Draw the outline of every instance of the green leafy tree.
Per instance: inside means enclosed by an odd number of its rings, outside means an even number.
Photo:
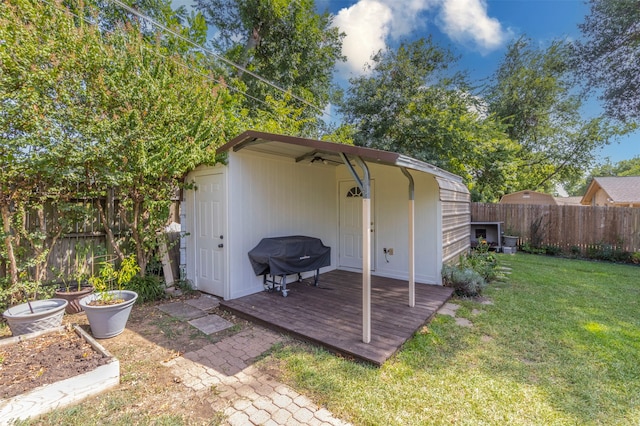
[[[616,119],[637,126],[640,120],[640,74],[637,67],[640,62],[640,6],[637,0],[590,0],[590,14],[585,17],[585,21],[579,26],[586,40],[576,42],[577,65],[580,75],[586,77],[590,86],[603,89],[602,98],[604,100],[606,113]]]
[[[433,44],[430,39],[422,39],[411,43],[404,43],[396,50],[381,51],[372,58],[368,75],[352,79],[340,109],[357,145],[403,153],[463,176],[472,190],[475,199],[486,200],[497,199],[515,173],[511,160],[516,155],[518,147],[507,138],[500,124],[486,113],[486,107],[480,99],[470,94],[469,86],[461,75],[447,76],[449,65],[455,61],[450,53]]]
[[[227,59],[237,64],[240,68],[228,67],[228,75],[241,80],[249,96],[245,98],[245,105],[251,114],[259,114],[263,106],[255,102],[265,100],[269,96],[280,101],[288,98],[266,82],[270,82],[291,93],[289,99],[302,108],[305,117],[318,117],[329,100],[333,72],[336,61],[343,60],[341,49],[343,36],[336,27],[332,27],[332,16],[327,13],[317,14],[314,0],[196,0],[196,8],[203,13],[207,21],[216,31],[211,43],[217,51],[222,52]],[[316,127],[311,120],[306,127],[312,133]],[[301,103],[298,99],[303,99],[307,103]]]
[[[156,235],[166,224],[172,196],[179,187],[186,173],[198,165],[215,161],[215,149],[229,137],[228,130],[234,135],[234,100],[217,80],[198,68],[198,60],[178,55],[166,56],[164,47],[149,44],[135,28],[123,27],[105,37],[104,53],[95,63],[95,67],[86,80],[86,105],[91,106],[98,121],[92,119],[76,123],[76,128],[85,139],[85,153],[84,172],[92,190],[103,194],[113,188],[119,204],[119,216],[126,224],[131,234],[142,275],[156,245]],[[109,241],[120,258],[124,259],[125,253],[108,226],[104,210],[99,206]]]
[[[10,0],[0,4],[0,100],[3,112],[0,116],[0,150],[3,160],[0,178],[0,211],[2,215],[2,256],[8,266],[6,283],[10,286],[26,278],[37,281],[41,278],[49,249],[75,210],[70,197],[82,193],[96,199],[112,194],[119,207],[119,215],[129,226],[129,238],[117,239],[104,213],[102,204],[98,203],[109,242],[120,258],[125,259],[128,246],[132,246],[142,273],[156,246],[156,235],[166,224],[170,200],[188,171],[200,164],[215,162],[215,148],[232,134],[236,134],[244,114],[219,77],[208,73],[203,66],[202,57],[175,44],[141,33],[133,21],[103,31],[93,22],[99,22],[97,9],[91,7],[29,0]],[[66,217],[63,221],[44,221],[44,203],[56,204]],[[26,217],[35,213],[39,221],[35,232],[25,232]],[[56,229],[47,229],[48,223],[59,223]]]
[[[7,286],[15,286],[19,280],[37,282],[43,279],[50,249],[63,229],[59,227],[52,229],[51,221],[45,220],[44,206],[46,202],[62,202],[71,196],[70,188],[74,178],[71,165],[79,158],[75,150],[73,133],[68,126],[67,118],[79,113],[74,107],[72,100],[82,88],[83,54],[92,50],[101,39],[96,30],[83,25],[75,25],[71,17],[41,3],[27,0],[13,0],[0,3],[0,101],[2,112],[0,116],[0,154],[2,161],[0,176],[0,205],[3,245],[1,255],[7,266]],[[36,231],[28,231],[27,216],[35,217]]]
[[[594,150],[608,143],[615,131],[604,118],[585,119],[581,116],[582,98],[576,94],[570,61],[570,50],[564,42],[553,42],[546,50],[531,47],[531,41],[521,37],[510,45],[487,93],[489,111],[506,124],[509,137],[521,146],[518,158],[518,177],[511,191],[530,189],[551,191],[556,184],[574,181],[594,163]]]

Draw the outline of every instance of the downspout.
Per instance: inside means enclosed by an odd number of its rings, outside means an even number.
[[[362,191],[362,260],[362,310],[363,314],[362,323],[362,341],[369,344],[371,340],[371,221],[371,205],[370,182],[370,175],[369,170],[365,162],[359,157],[354,158],[355,163],[363,170],[363,179],[359,177],[355,169],[345,154],[341,153],[341,157],[347,168]]]
[[[409,202],[408,211],[409,215],[408,220],[408,240],[409,244],[408,248],[409,258],[408,257],[409,265],[408,275],[409,283],[409,307],[415,307],[415,225],[415,202],[414,181],[411,175],[405,167],[401,167],[402,173],[406,176],[409,181]]]

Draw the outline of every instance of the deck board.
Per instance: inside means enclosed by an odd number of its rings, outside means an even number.
[[[289,293],[286,298],[277,293],[262,292],[231,300],[221,302],[221,307],[241,316],[261,323],[269,327],[326,347],[330,351],[380,365],[389,358],[451,297],[452,289],[440,286],[416,284],[416,307],[408,308],[408,285],[406,281],[374,276],[371,277],[371,341],[368,345],[362,342],[362,274],[339,270],[321,274],[319,287],[314,287],[311,279],[288,284]]]

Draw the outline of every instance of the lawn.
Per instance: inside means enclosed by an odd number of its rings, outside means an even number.
[[[396,356],[379,368],[341,359],[316,348],[300,344],[285,346],[274,352],[271,360],[279,365],[287,382],[311,396],[338,416],[357,425],[482,424],[546,425],[579,424],[640,424],[640,267],[519,254],[514,256],[500,255],[500,263],[513,269],[504,281],[491,284],[484,293],[494,304],[485,305],[473,300],[452,300],[461,306],[456,315],[472,320],[473,328],[457,326],[452,317],[440,315],[412,338]]]

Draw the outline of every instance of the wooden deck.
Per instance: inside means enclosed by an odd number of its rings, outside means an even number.
[[[408,282],[398,280],[372,276],[371,298],[372,302],[371,343],[362,343],[362,276],[358,273],[335,270],[320,276],[319,287],[313,287],[312,278],[288,284],[288,297],[284,297],[279,293],[262,292],[236,299],[221,302],[222,307],[238,315],[260,323],[271,328],[291,334],[297,337],[325,347],[330,351],[380,365],[390,357],[451,297],[452,288],[432,285],[416,284],[416,307],[408,308]]]

